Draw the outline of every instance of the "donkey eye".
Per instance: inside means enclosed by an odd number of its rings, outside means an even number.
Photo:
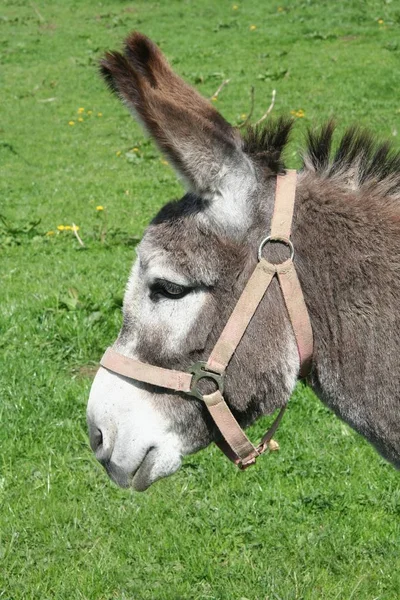
[[[179,299],[183,297],[190,292],[192,288],[168,281],[169,280],[157,279],[150,286],[150,296],[152,300],[157,300],[160,296],[172,299]]]

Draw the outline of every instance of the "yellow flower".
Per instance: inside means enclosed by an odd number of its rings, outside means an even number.
[[[77,120],[79,121],[77,122],[82,122],[85,120],[81,117],[80,116]]]
[[[303,118],[305,115],[305,111],[302,109],[298,109],[300,110],[291,110],[290,113],[294,116],[298,118]]]
[[[161,159],[161,163],[164,165],[169,165],[168,161],[167,161],[163,159]]]
[[[67,224],[64,228],[64,230],[72,230],[72,227],[68,225]]]
[[[238,5],[233,5],[232,8],[233,10],[237,10],[238,9]]]
[[[71,120],[67,123],[71,126],[75,125],[75,122],[72,120]]]
[[[383,23],[384,25],[384,20],[383,19],[379,19],[378,22],[378,24],[382,25]]]
[[[96,210],[99,211],[103,211],[104,209],[105,208],[101,205],[97,205],[99,206],[96,206]]]
[[[71,228],[72,231],[79,231],[80,227],[76,225],[73,225]]]
[[[46,234],[47,236],[51,236],[55,234],[56,233],[52,230],[48,231]]]
[[[87,113],[88,115],[92,115],[93,110],[92,112],[92,110],[88,110]]]
[[[282,12],[284,10],[283,7],[278,7],[277,11],[280,12]]]
[[[256,30],[256,25],[251,25],[250,28],[251,32],[252,31]]]
[[[211,98],[212,102],[217,102],[217,96],[214,96]]]
[[[81,114],[83,113],[85,109],[83,107],[79,107],[77,112],[79,113],[77,114]]]
[[[118,158],[121,154],[121,151],[120,150],[116,152],[116,156],[118,156]]]
[[[244,113],[240,115],[240,118],[244,120],[244,118],[245,120],[247,116],[246,113]]]
[[[133,150],[133,152],[137,152],[135,153],[139,152],[139,148],[138,147],[134,147]]]
[[[98,117],[102,117],[103,115],[104,114],[100,112],[98,113],[97,114]]]
[[[63,231],[65,230],[65,226],[63,225],[58,225],[57,228],[59,231]]]

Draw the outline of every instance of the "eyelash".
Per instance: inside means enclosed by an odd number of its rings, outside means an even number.
[[[161,296],[165,298],[176,300],[183,297],[193,290],[189,287],[188,287],[165,280],[160,280],[155,281],[150,287],[150,296],[152,300],[157,300]]]

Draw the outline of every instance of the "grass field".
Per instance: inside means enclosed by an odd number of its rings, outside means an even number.
[[[180,195],[182,190],[170,168],[119,103],[106,90],[96,71],[97,58],[107,49],[116,49],[130,30],[139,29],[159,43],[179,73],[210,97],[225,78],[231,79],[215,103],[228,119],[238,124],[250,110],[250,86],[255,85],[255,121],[269,105],[272,89],[277,89],[274,115],[296,112],[296,132],[287,155],[288,166],[298,166],[297,152],[306,127],[334,115],[341,129],[356,121],[399,145],[400,6],[394,1],[277,0],[269,1],[162,0],[158,2],[3,0],[0,9],[0,334],[0,598],[8,600],[52,599],[129,600],[397,600],[400,596],[400,476],[359,437],[325,409],[305,387],[298,386],[277,437],[282,448],[245,473],[238,473],[214,447],[186,459],[180,472],[141,495],[115,488],[88,449],[85,408],[94,365],[119,330],[121,300],[134,252],[148,220],[166,200]],[[81,248],[71,230],[56,229],[76,223],[86,248]],[[251,428],[254,439],[265,429],[266,421]]]

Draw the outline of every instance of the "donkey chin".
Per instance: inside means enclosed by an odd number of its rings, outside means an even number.
[[[181,465],[182,456],[187,453],[182,440],[172,429],[164,415],[158,411],[155,405],[157,398],[138,384],[100,368],[93,383],[89,399],[87,415],[91,447],[98,461],[103,465],[111,479],[122,488],[132,487],[138,491],[144,491],[153,483],[176,472]]]

